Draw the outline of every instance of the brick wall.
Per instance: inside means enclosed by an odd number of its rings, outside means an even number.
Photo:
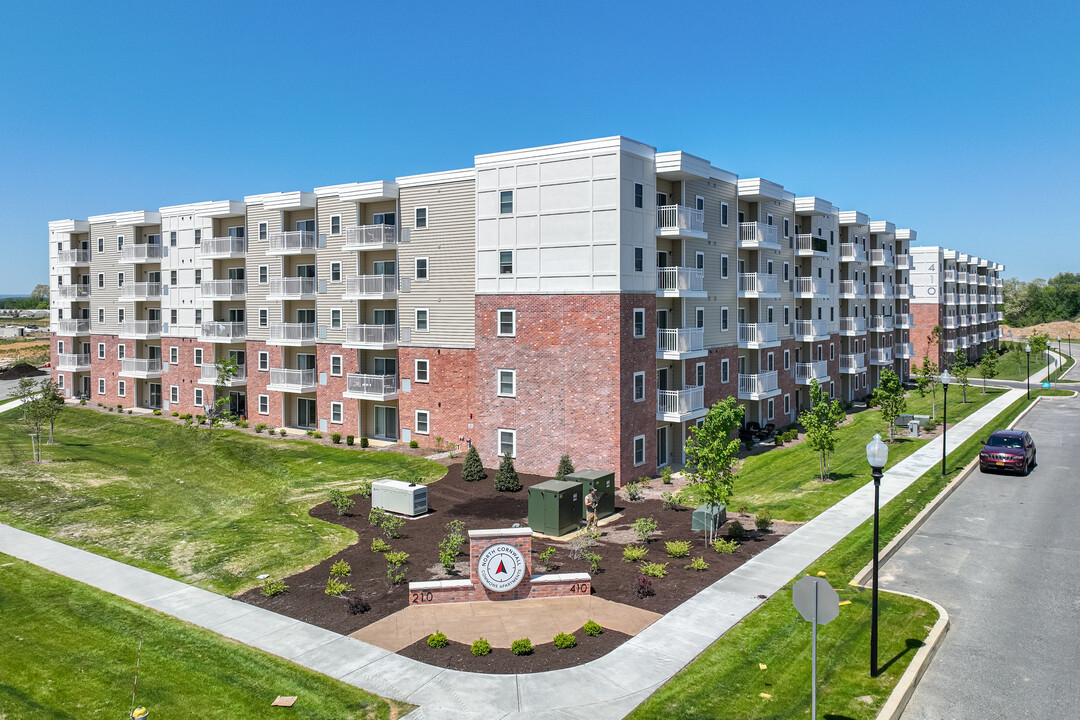
[[[176,412],[183,414],[204,414],[205,408],[194,404],[194,390],[197,386],[203,389],[204,403],[211,402],[214,392],[214,385],[198,383],[201,377],[201,367],[194,364],[194,348],[202,348],[204,365],[214,363],[214,344],[200,341],[190,338],[166,338],[161,339],[161,351],[163,370],[160,381],[163,403],[169,401],[169,413]],[[177,387],[179,400],[176,404],[170,401],[170,389],[173,385]],[[169,362],[171,347],[176,347],[178,362],[174,364]],[[168,372],[164,371],[165,364],[168,364]]]
[[[912,367],[922,364],[923,356],[927,356],[940,367],[942,358],[942,346],[930,346],[929,337],[933,328],[942,325],[943,321],[941,314],[943,306],[936,304],[912,303],[909,310],[913,316],[913,327],[909,333],[914,349],[914,357],[910,362]],[[956,332],[952,330],[946,330],[942,327],[942,340],[952,336]]]
[[[475,387],[476,355],[474,350],[441,348],[400,347],[398,351],[399,380],[410,380],[410,392],[398,391],[399,424],[403,427],[414,428],[416,409],[429,411],[430,431],[428,437],[433,445],[435,436],[442,437],[448,442],[455,442],[464,447],[466,441],[475,436],[474,414],[476,410],[474,397]],[[426,384],[415,381],[415,359],[427,359],[429,380]],[[482,455],[485,465],[494,467],[498,464],[493,451]]]
[[[620,364],[618,401],[620,405],[618,438],[611,465],[588,466],[571,452],[576,468],[614,470],[616,487],[644,475],[655,476],[657,472],[656,459],[657,397],[656,374],[656,295],[640,294],[621,295],[618,324],[613,330],[619,333],[619,360]],[[633,310],[644,308],[645,332],[643,338],[635,338],[633,334]],[[637,372],[644,372],[644,401],[634,401],[633,375]],[[635,466],[633,438],[644,435],[644,464]],[[669,436],[669,458],[672,440]]]
[[[327,420],[327,433],[340,433],[343,437],[351,434],[358,438],[363,434],[360,429],[360,401],[343,397],[343,393],[347,390],[347,373],[360,373],[360,351],[356,349],[346,349],[336,344],[319,343],[316,347],[316,369],[317,373],[316,400],[317,418]],[[340,402],[342,406],[342,423],[331,423],[331,402]],[[340,376],[331,375],[331,358],[334,354],[341,356],[342,367]],[[318,384],[323,373],[326,377],[326,385]]]
[[[118,397],[118,382],[121,363],[118,357],[118,345],[123,343],[126,347],[126,356],[130,357],[134,351],[135,340],[121,340],[115,335],[91,335],[91,402],[113,405],[122,404],[126,407],[132,407],[134,399],[132,384],[134,380],[128,378],[126,397]],[[97,391],[100,377],[106,380],[106,392],[102,395]],[[98,359],[98,343],[105,343],[105,359]]]
[[[264,342],[249,340],[246,345],[248,417],[252,423],[265,423],[272,428],[282,427],[283,393],[266,390],[270,380],[269,370],[259,372],[258,357],[260,351],[269,352],[269,368],[283,367],[283,348],[279,346],[269,345]],[[258,413],[258,397],[261,393],[269,396],[269,412],[265,415]]]

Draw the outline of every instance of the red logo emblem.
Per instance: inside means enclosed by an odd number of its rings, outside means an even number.
[[[502,560],[500,560],[500,562],[495,572],[495,574],[499,574],[507,572],[504,566],[504,564]]]

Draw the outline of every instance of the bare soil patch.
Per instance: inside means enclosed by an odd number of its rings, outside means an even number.
[[[19,363],[0,371],[0,380],[8,380],[19,379],[27,377],[35,377],[47,375],[47,372],[27,363]]]

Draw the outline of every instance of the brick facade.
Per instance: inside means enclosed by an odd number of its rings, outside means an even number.
[[[215,390],[214,385],[200,383],[202,368],[194,363],[194,348],[202,348],[203,364],[214,364],[215,348],[213,343],[202,342],[191,338],[176,338],[162,337],[161,342],[161,354],[163,365],[161,384],[163,408],[168,401],[168,412],[177,412],[181,414],[204,414],[205,407],[195,405],[195,388],[203,388],[204,403],[210,403]],[[170,389],[174,385],[178,391],[178,402],[174,403],[170,400]],[[175,364],[170,362],[171,350],[174,346],[177,350],[177,360]]]
[[[448,442],[455,442],[464,448],[468,440],[476,438],[475,421],[475,388],[476,352],[470,349],[398,347],[398,364],[401,389],[398,396],[399,422],[402,427],[415,428],[415,410],[428,410],[430,429],[428,437],[434,445],[434,437],[442,437]],[[428,360],[428,382],[416,382],[416,359]],[[481,456],[487,466],[496,466],[497,462],[493,453]],[[409,380],[409,392],[404,391],[404,380]]]
[[[341,345],[320,343],[316,347],[316,365],[317,375],[316,398],[317,417],[327,423],[327,433],[339,433],[343,436],[352,435],[359,437],[363,434],[361,430],[360,407],[362,401],[343,397],[343,393],[347,390],[347,373],[360,373],[360,351],[356,349],[345,349]],[[338,402],[342,404],[342,423],[333,423],[331,403]],[[341,356],[341,370],[339,375],[332,374],[332,356]],[[321,381],[325,374],[325,386]]]
[[[914,357],[910,361],[912,369],[916,366],[921,364],[924,356],[928,356],[931,361],[941,367],[943,354],[941,345],[932,346],[930,338],[932,329],[936,326],[942,326],[941,339],[951,338],[955,336],[955,330],[945,330],[941,314],[943,308],[940,304],[917,303],[910,303],[910,311],[913,316],[914,328],[909,333],[914,349]]]
[[[248,417],[253,424],[265,423],[272,428],[281,427],[283,423],[283,404],[289,394],[267,390],[270,379],[269,368],[283,367],[283,348],[260,341],[248,341],[246,344]],[[258,406],[258,395],[268,395],[268,413],[260,414]],[[268,370],[259,371],[259,352],[269,352]]]

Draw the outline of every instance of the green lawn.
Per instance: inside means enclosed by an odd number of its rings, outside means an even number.
[[[45,464],[30,464],[31,449],[17,409],[0,415],[0,521],[220,593],[232,594],[259,584],[255,576],[264,572],[278,578],[305,569],[356,541],[355,532],[308,517],[309,508],[327,499],[330,488],[354,489],[360,480],[384,477],[429,481],[444,475],[444,466],[419,458],[394,453],[340,449],[302,440],[278,440],[219,430],[209,442],[205,430],[196,431],[161,418],[118,416],[81,408],[68,408],[58,420],[55,434],[59,447],[44,447]]]
[[[713,718],[769,720],[806,718],[810,707],[810,627],[792,607],[790,583],[711,646],[628,717],[634,720],[677,717],[686,720]],[[908,597],[881,592],[879,614],[879,663],[884,669],[878,678],[869,678],[870,591],[848,585],[848,581],[872,558],[872,519],[868,520],[804,572],[808,574],[826,573],[826,578],[851,605],[843,606],[839,618],[819,629],[819,715],[836,720],[870,720],[876,716],[938,616],[932,605]],[[890,540],[980,451],[979,433],[947,457],[947,475],[943,477],[937,465],[880,510],[882,547]],[[988,423],[990,427],[1006,427],[1028,404],[1023,397]],[[1071,393],[1039,390],[1032,394],[1063,395]]]
[[[391,718],[391,704],[384,699],[306,669],[13,558],[0,553],[0,606],[3,610],[0,643],[0,716],[23,720],[128,716],[139,635],[144,634],[136,701],[151,710],[150,718],[259,718],[274,714],[269,705],[277,695],[297,695],[296,706],[278,712],[291,718]],[[394,718],[409,707],[394,703]]]
[[[1018,356],[1012,353],[1007,353],[998,358],[998,374],[995,379],[1004,380],[1022,381],[1029,377],[1026,354],[1022,353]],[[1031,355],[1031,374],[1040,382],[1046,378],[1046,370],[1045,353],[1033,353]],[[1064,353],[1060,356],[1064,361],[1062,372],[1070,368],[1075,360]],[[1060,375],[1056,366],[1053,373],[1055,380]],[[977,376],[977,372],[972,372],[973,378]],[[977,381],[981,384],[981,379]]]
[[[838,444],[831,460],[831,482],[823,483],[818,480],[818,455],[804,443],[790,447],[780,447],[746,459],[736,476],[733,496],[727,506],[733,508],[746,507],[751,513],[762,507],[768,508],[774,518],[790,521],[807,521],[871,480],[864,447],[877,432],[887,439],[888,433],[879,410],[870,409],[854,414],[850,422],[837,430]],[[950,426],[1007,391],[1000,388],[990,388],[984,396],[980,388],[968,387],[967,404],[961,402],[962,396],[958,388],[950,392],[948,414]],[[906,430],[897,429],[897,436],[889,451],[889,468],[925,444],[927,440],[905,438]],[[930,415],[933,401],[929,393],[925,399],[913,393],[908,399],[908,413]],[[941,415],[943,398],[939,390],[937,400],[937,413]],[[691,487],[690,498],[696,494]]]

